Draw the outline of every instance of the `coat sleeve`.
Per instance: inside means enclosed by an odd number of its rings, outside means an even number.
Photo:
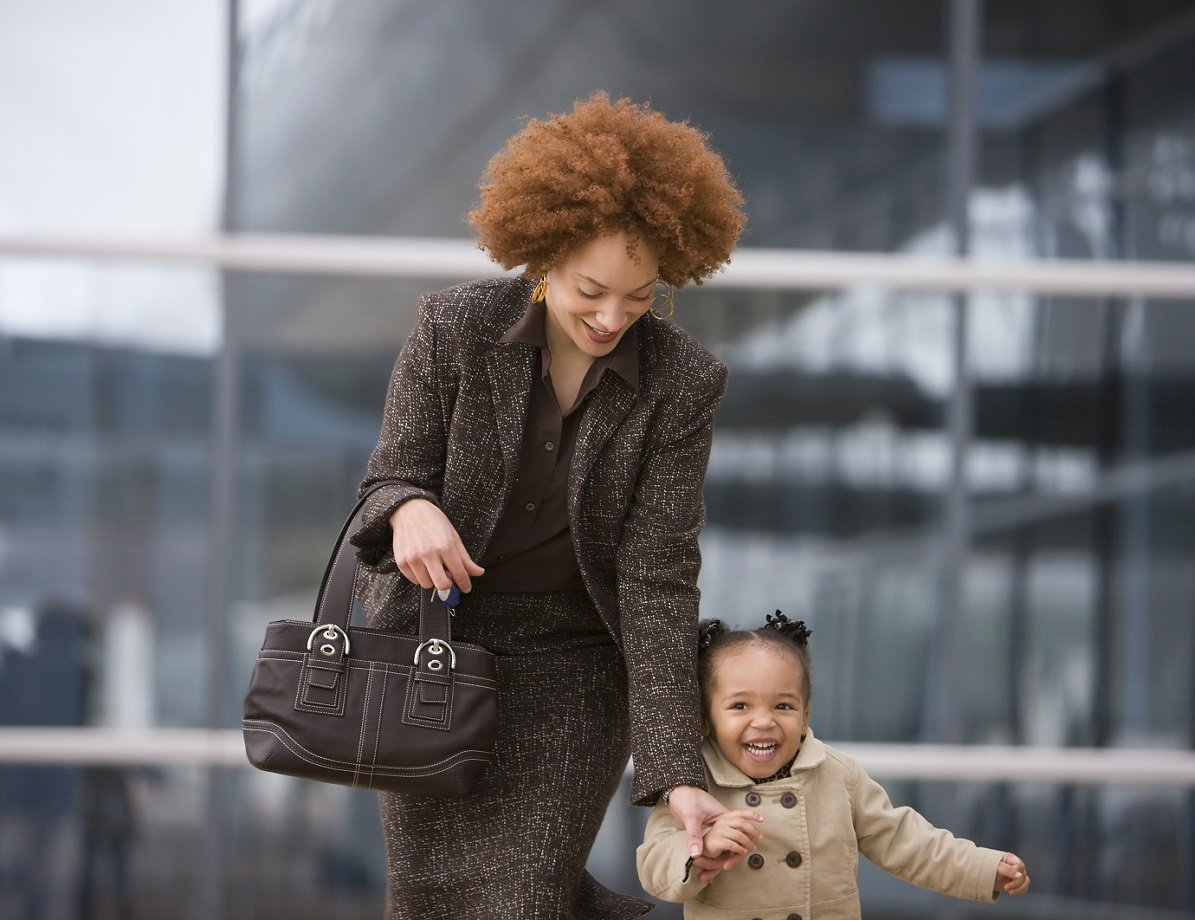
[[[429,295],[421,301],[416,324],[398,356],[387,390],[380,436],[369,462],[358,495],[383,480],[387,483],[370,497],[363,511],[361,528],[349,539],[359,550],[358,557],[366,567],[383,574],[397,572],[391,542],[390,516],[402,503],[417,497],[438,503],[446,461],[448,428],[453,395],[443,383],[450,358],[444,355],[445,346],[436,330],[436,311]]]
[[[667,901],[682,902],[692,900],[706,886],[698,880],[699,872],[690,867],[685,833],[676,823],[666,806],[660,803],[653,808],[646,827],[643,842],[637,849],[636,860],[639,879],[643,889],[654,897]]]
[[[867,775],[858,764],[854,762],[853,800],[854,818],[860,852],[884,870],[909,882],[950,896],[984,902],[993,902],[997,867],[1002,857],[1001,852],[977,846],[969,840],[958,838],[945,829],[937,828],[910,807],[893,807],[885,790]]]
[[[631,742],[635,771],[630,797],[632,804],[652,805],[663,790],[682,783],[705,788],[705,776],[700,757],[701,720],[696,661],[699,596],[697,578],[700,567],[699,535],[705,522],[703,489],[712,441],[714,412],[726,388],[726,367],[717,362],[706,366],[707,375],[672,405],[661,407],[658,432],[642,459],[636,490],[617,557],[621,629],[628,676]]]

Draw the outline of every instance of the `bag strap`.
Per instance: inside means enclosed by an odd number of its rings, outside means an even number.
[[[358,562],[355,552],[347,541],[348,536],[359,526],[366,502],[377,490],[393,483],[389,481],[382,481],[374,484],[360,497],[341,529],[325,570],[315,605],[314,625],[337,625],[347,633],[351,619],[355,580]],[[435,603],[436,592],[420,589],[421,604],[419,628],[421,642],[438,638],[448,643],[451,639],[450,608],[444,603]]]

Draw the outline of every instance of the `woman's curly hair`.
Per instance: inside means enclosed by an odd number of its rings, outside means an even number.
[[[691,280],[700,284],[727,262],[745,223],[741,197],[721,157],[708,146],[707,136],[687,123],[670,121],[661,114],[623,97],[612,102],[606,92],[597,92],[587,100],[576,102],[571,113],[552,115],[545,120],[531,119],[491,160],[482,175],[480,203],[468,216],[478,233],[478,245],[506,269],[524,265],[527,276],[542,275],[598,235],[626,231],[632,248],[641,239],[659,259],[659,278],[677,288]]]

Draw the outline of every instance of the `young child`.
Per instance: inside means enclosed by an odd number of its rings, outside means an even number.
[[[993,902],[1003,892],[1021,896],[1031,885],[1023,861],[1015,855],[983,848],[935,827],[910,807],[894,807],[883,789],[849,756],[817,740],[808,726],[811,692],[809,630],[778,613],[755,631],[730,631],[718,620],[702,623],[699,635],[699,669],[706,721],[703,754],[709,791],[729,809],[708,825],[702,856],[695,864],[688,854],[686,836],[663,802],[655,806],[636,856],[643,888],[660,899],[685,903],[685,918],[833,920],[862,917],[856,879],[859,852],[896,877],[950,896]],[[701,868],[727,855],[746,858],[719,872]]]

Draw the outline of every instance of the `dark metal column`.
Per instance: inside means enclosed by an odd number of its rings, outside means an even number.
[[[954,325],[953,348],[954,383],[945,411],[952,458],[948,488],[943,501],[941,552],[939,570],[937,619],[929,657],[928,693],[924,735],[929,741],[961,741],[962,722],[959,663],[963,648],[962,617],[971,526],[966,467],[973,426],[973,401],[971,372],[967,347],[969,322],[967,294],[955,295],[953,305]],[[975,173],[976,146],[975,87],[978,67],[981,7],[980,0],[951,0],[949,8],[949,59],[946,170],[947,221],[952,231],[956,255],[965,256],[969,250],[968,204]]]
[[[229,695],[230,614],[233,597],[234,567],[237,538],[235,521],[239,422],[240,347],[237,318],[232,307],[227,274],[223,275],[220,287],[222,318],[221,347],[213,367],[212,385],[211,500],[211,541],[209,549],[209,597],[206,626],[206,642],[208,690],[207,723],[211,729],[228,729]],[[226,768],[209,767],[206,774],[207,822],[203,830],[203,847],[198,896],[194,901],[196,920],[222,920],[229,916],[230,859],[228,843],[232,835],[232,776]],[[237,140],[236,124],[237,48],[239,16],[239,0],[229,0],[227,7],[224,172],[221,230],[231,231]]]

